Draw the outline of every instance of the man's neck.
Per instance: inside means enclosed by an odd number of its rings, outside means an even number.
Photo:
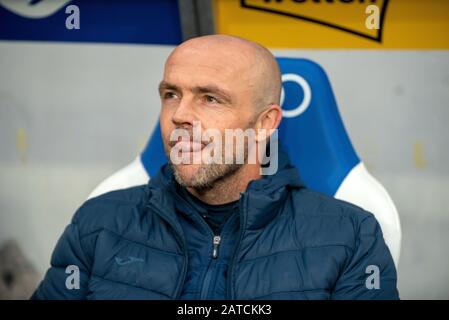
[[[240,193],[245,192],[250,181],[259,179],[261,178],[260,171],[260,166],[255,164],[246,164],[239,168],[235,173],[216,182],[213,187],[206,190],[199,190],[189,187],[186,189],[192,194],[204,202],[210,204],[223,204],[238,200],[240,197]]]

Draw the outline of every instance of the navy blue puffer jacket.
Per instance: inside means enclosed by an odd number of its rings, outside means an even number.
[[[156,177],[152,178],[147,185],[111,192],[85,202],[79,209],[59,240],[52,256],[50,268],[32,298],[37,299],[398,299],[395,265],[384,241],[380,227],[373,215],[355,206],[309,190],[300,184],[297,170],[288,164],[288,160],[282,155],[277,174],[251,182],[239,200],[239,211],[226,222],[219,239],[215,238],[199,212],[192,209],[176,192],[177,185],[168,166],[164,166]],[[75,273],[73,268],[79,269],[80,285],[74,285]]]

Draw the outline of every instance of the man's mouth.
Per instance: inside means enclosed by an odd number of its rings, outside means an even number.
[[[187,153],[199,152],[200,151],[206,147],[207,143],[202,141],[199,141],[187,138],[181,138],[183,139],[179,139],[179,141],[175,143],[173,147],[176,147],[180,152]]]

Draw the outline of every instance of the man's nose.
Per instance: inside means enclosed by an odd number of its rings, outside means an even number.
[[[192,107],[193,103],[191,99],[187,97],[183,97],[181,100],[172,116],[172,122],[176,125],[178,126],[193,125],[193,121],[195,120],[194,112]]]

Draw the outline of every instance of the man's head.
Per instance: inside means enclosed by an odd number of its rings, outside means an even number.
[[[281,87],[281,75],[274,57],[267,49],[256,43],[236,37],[221,35],[214,35],[191,39],[178,46],[170,55],[165,64],[164,76],[159,88],[162,105],[160,120],[162,136],[165,150],[168,156],[174,147],[182,145],[188,150],[184,155],[191,159],[196,155],[203,159],[207,144],[215,142],[209,139],[199,141],[192,138],[194,123],[198,123],[202,130],[216,129],[224,136],[225,129],[276,129],[281,119],[281,110],[279,106]],[[216,181],[233,174],[246,165],[233,163],[211,164],[200,163],[186,164],[172,164],[176,179],[182,185],[200,190],[212,187]],[[186,129],[192,137],[170,142],[170,136],[175,129]],[[245,149],[245,159],[249,150]]]

